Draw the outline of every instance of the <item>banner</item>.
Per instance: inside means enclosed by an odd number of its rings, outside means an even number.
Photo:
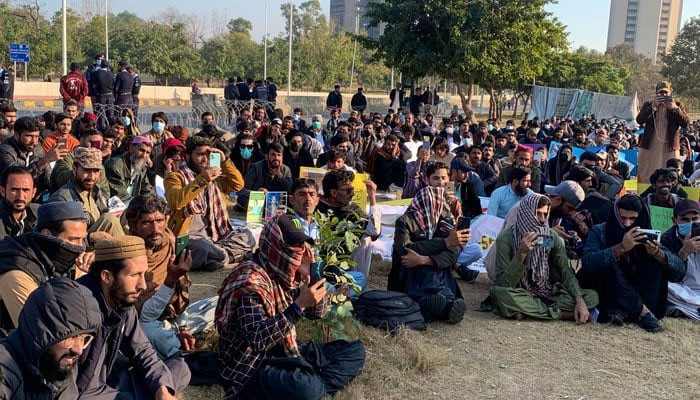
[[[673,209],[664,207],[653,206],[649,206],[650,212],[651,224],[652,228],[660,231],[663,233],[673,226],[673,222],[671,218],[673,217]]]
[[[470,244],[478,243],[484,251],[490,248],[494,243],[504,224],[504,219],[491,215],[484,214],[474,221],[472,223],[470,227],[471,233]]]

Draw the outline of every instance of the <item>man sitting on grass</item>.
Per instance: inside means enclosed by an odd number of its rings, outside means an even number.
[[[598,304],[598,295],[592,290],[584,290],[580,288],[574,272],[569,264],[564,243],[555,230],[550,229],[548,221],[552,201],[546,196],[531,193],[524,197],[519,204],[515,223],[501,232],[497,238],[496,271],[496,279],[490,290],[490,296],[484,304],[486,308],[490,307],[495,313],[505,318],[521,319],[525,317],[548,320],[561,319],[575,320],[577,324],[586,323],[590,318],[589,310]]]

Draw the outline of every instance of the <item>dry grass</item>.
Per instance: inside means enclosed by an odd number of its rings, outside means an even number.
[[[468,307],[464,322],[455,326],[434,322],[425,333],[410,332],[394,337],[376,329],[364,327],[353,334],[363,340],[367,348],[367,360],[363,373],[335,398],[342,399],[613,399],[700,399],[700,325],[687,320],[667,318],[663,322],[667,330],[659,334],[648,334],[632,324],[621,328],[599,325],[576,326],[569,322],[514,321],[501,319],[491,314],[473,311],[487,295],[488,279],[482,275],[475,284],[460,284]],[[215,294],[217,287],[228,271],[194,274],[193,299]],[[224,396],[220,387],[189,388],[180,398],[185,399],[215,399]],[[389,267],[387,262],[375,261],[368,284],[370,288],[384,288]],[[299,328],[301,340],[308,340],[310,330],[308,324]]]

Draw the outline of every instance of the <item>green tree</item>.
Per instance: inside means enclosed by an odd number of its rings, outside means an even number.
[[[313,28],[328,23],[318,0],[308,0],[301,3],[299,7],[292,5],[293,13],[292,18],[294,39],[296,40],[310,33]],[[285,31],[281,34],[288,39],[289,25],[289,21],[290,3],[283,3],[280,7],[285,23]]]
[[[621,44],[606,51],[605,55],[618,67],[627,67],[630,71],[629,76],[625,83],[625,91],[628,96],[632,96],[636,93],[640,99],[651,99],[654,95],[655,87],[658,82],[662,80],[661,69],[660,65],[656,65],[647,57],[643,55],[635,53],[633,47],[628,44]]]
[[[372,27],[385,22],[384,35],[377,40],[363,39],[363,45],[376,51],[376,57],[401,70],[405,75],[417,78],[430,75],[440,76],[456,83],[465,113],[470,114],[471,86],[476,83],[488,90],[494,101],[491,105],[492,112],[498,113],[502,91],[521,81],[530,80],[543,72],[545,61],[554,53],[564,51],[567,46],[563,26],[555,21],[544,8],[551,0],[474,0],[466,2],[459,0],[388,0],[382,3],[371,3],[369,13]]]
[[[696,17],[687,22],[681,30],[668,54],[663,57],[664,64],[661,73],[671,81],[674,92],[689,99],[700,101],[700,18]]]
[[[230,33],[244,33],[249,35],[253,28],[252,22],[242,17],[237,17],[239,18],[232,19],[228,22],[227,27]]]

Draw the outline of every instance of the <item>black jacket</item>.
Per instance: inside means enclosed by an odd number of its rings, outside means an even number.
[[[363,112],[367,106],[367,100],[365,95],[361,93],[357,93],[352,97],[351,102],[351,108],[356,111]]]
[[[0,240],[8,236],[15,237],[25,233],[31,232],[36,223],[39,204],[33,203],[28,204],[25,209],[26,215],[24,221],[23,220],[24,226],[22,230],[19,225],[15,220],[7,206],[4,202],[0,201]]]
[[[342,100],[342,95],[341,93],[337,93],[333,91],[329,93],[327,98],[326,105],[329,108],[337,108],[342,109],[343,99]]]
[[[110,70],[104,69],[100,69],[92,73],[92,75],[94,78],[91,84],[94,88],[96,97],[98,95],[112,95],[114,90],[114,82],[115,84],[114,74]]]
[[[289,149],[290,148],[285,148],[283,156],[283,162],[291,171],[293,181],[299,178],[300,170],[301,167],[314,167],[313,157],[311,155],[309,151],[303,148],[300,151],[296,159],[293,158]]]
[[[230,83],[225,87],[224,92],[224,96],[225,100],[231,101],[239,99],[240,95],[238,88],[234,83]]]
[[[267,88],[268,97],[268,101],[271,102],[275,102],[277,97],[277,88],[276,84],[272,83],[270,83]]]
[[[18,328],[0,343],[0,398],[17,400],[30,399],[65,400],[78,398],[78,393],[75,381],[77,369],[64,382],[49,382],[42,377],[39,368],[40,357],[54,344],[71,337],[84,333],[94,333],[100,325],[102,317],[97,303],[88,290],[74,281],[66,278],[59,278],[50,281],[33,292],[28,298],[20,315]]]
[[[16,139],[12,136],[3,142],[0,146],[0,171],[3,171],[12,166],[27,166],[32,175],[37,192],[35,199],[38,199],[43,191],[49,188],[50,176],[51,169],[47,165],[41,170],[38,165],[38,161],[43,158],[45,154],[41,145],[37,145],[32,154],[24,154],[21,150]]]
[[[250,89],[247,83],[243,82],[240,82],[236,84],[239,94],[238,100],[250,100],[251,98],[251,94]]]
[[[171,372],[157,354],[141,328],[137,312],[134,307],[129,307],[123,310],[114,310],[106,302],[99,281],[91,275],[87,275],[80,278],[78,282],[87,288],[97,301],[102,319],[102,326],[97,330],[94,340],[81,357],[79,366],[78,377],[76,382],[80,394],[88,397],[92,394],[98,393],[106,387],[106,379],[110,374],[119,353],[128,358],[134,373],[142,379],[150,393],[154,394],[160,386],[165,386],[174,392],[175,387]]]
[[[134,79],[128,71],[124,70],[124,71],[119,72],[116,76],[114,84],[114,97],[123,96],[127,96],[132,95],[132,92],[134,84]]]

